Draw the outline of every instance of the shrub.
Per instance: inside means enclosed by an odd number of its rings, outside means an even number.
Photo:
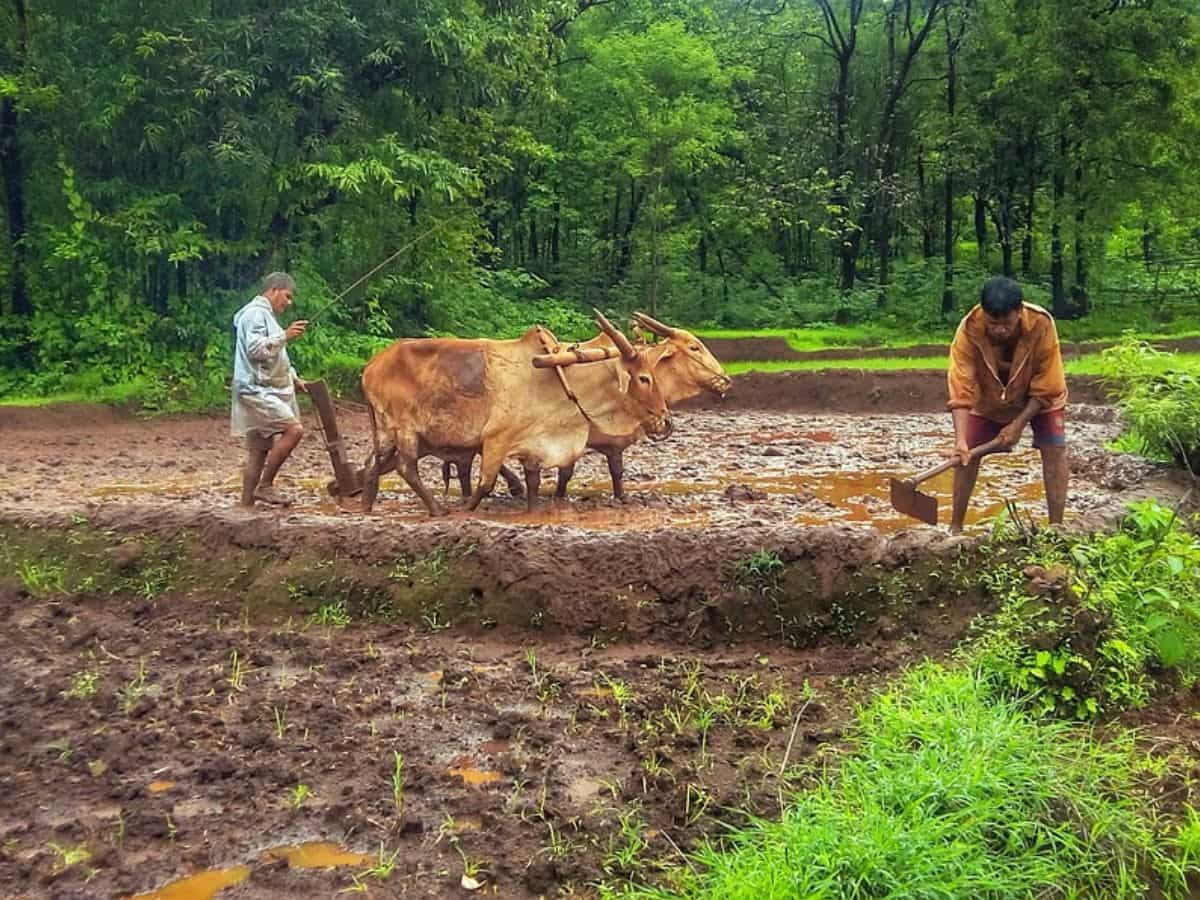
[[[1103,378],[1114,394],[1129,433],[1145,447],[1147,455],[1168,459],[1187,467],[1194,473],[1200,472],[1200,374],[1175,364],[1175,354],[1158,351],[1143,341],[1127,339],[1103,353]]]
[[[1041,711],[1085,718],[1102,711],[1145,705],[1155,689],[1157,677],[1168,673],[1187,685],[1200,676],[1200,540],[1183,528],[1171,510],[1151,500],[1132,504],[1119,532],[1072,543],[1047,538],[1028,567],[1002,567],[990,573],[989,589],[1001,600],[998,612],[965,652],[1000,693],[1032,698]]]

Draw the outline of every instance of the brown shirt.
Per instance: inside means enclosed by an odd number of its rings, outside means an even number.
[[[997,422],[1007,423],[1015,419],[1031,397],[1039,400],[1042,412],[1065,408],[1068,395],[1059,342],[1053,317],[1044,308],[1025,302],[1020,313],[1020,331],[1010,363],[1006,366],[985,334],[985,314],[980,306],[974,307],[960,323],[951,347],[948,377],[949,409],[966,408],[976,414]]]

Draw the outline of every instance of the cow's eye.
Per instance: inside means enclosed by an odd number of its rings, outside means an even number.
[[[652,380],[650,376],[645,374],[639,376],[640,381],[645,384],[650,384]]]
[[[692,345],[689,349],[694,352],[698,352],[701,350],[700,349],[699,345]]]

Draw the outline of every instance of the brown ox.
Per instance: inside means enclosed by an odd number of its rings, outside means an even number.
[[[639,352],[646,353],[654,360],[655,377],[665,402],[671,407],[706,390],[721,397],[726,394],[732,383],[720,363],[694,334],[683,329],[668,326],[640,312],[634,312],[631,319],[638,325],[663,339],[655,345],[638,345]],[[606,456],[615,498],[623,499],[623,451],[645,435],[640,428],[625,434],[606,433],[596,427],[589,430],[588,447]],[[464,458],[446,459],[443,464],[443,482],[448,487],[451,465],[456,466],[464,496],[470,492],[469,479],[473,458],[468,453]],[[556,497],[565,499],[568,484],[573,475],[574,465],[559,468]],[[604,333],[578,345],[581,349],[612,346],[612,340]],[[515,497],[521,493],[512,489],[520,484],[505,466],[500,470]]]
[[[659,389],[669,408],[706,390],[724,398],[732,383],[720,364],[703,343],[693,334],[683,329],[671,327],[636,311],[632,317],[639,325],[662,338],[659,343],[639,348],[656,360],[654,368]],[[641,429],[617,435],[594,428],[589,432],[588,447],[606,456],[615,498],[623,498],[623,451],[645,435]],[[556,496],[563,499],[574,470],[574,464],[559,469]],[[610,340],[602,334],[580,347],[603,346]]]
[[[570,384],[578,400],[569,399],[554,370],[534,367],[535,358],[546,356],[536,328],[516,340],[411,339],[398,341],[375,356],[364,370],[362,384],[369,409],[375,450],[364,480],[363,506],[369,511],[377,493],[380,473],[390,467],[394,454],[396,468],[434,516],[443,511],[420,479],[416,463],[424,454],[454,459],[472,451],[482,454],[481,475],[466,507],[473,510],[491,490],[506,456],[517,456],[525,468],[529,508],[535,506],[541,468],[570,466],[585,452],[590,428],[620,435],[641,429],[656,435],[669,429],[669,412],[653,376],[655,358],[638,353],[626,337],[597,312],[597,325],[607,334],[620,357],[574,366]]]

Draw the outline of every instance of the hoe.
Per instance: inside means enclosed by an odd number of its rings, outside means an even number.
[[[938,503],[935,497],[918,491],[916,486],[957,465],[956,460],[950,459],[908,480],[890,479],[890,492],[891,504],[897,511],[931,525],[938,525]],[[972,449],[970,458],[973,461],[992,453],[1001,452],[1000,440],[998,438]]]

